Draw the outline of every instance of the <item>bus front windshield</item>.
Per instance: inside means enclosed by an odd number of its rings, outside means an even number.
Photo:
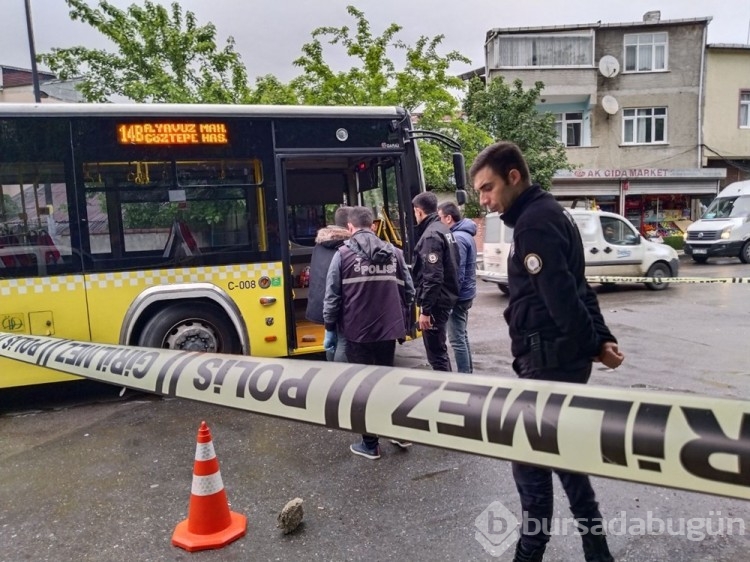
[[[735,197],[719,197],[714,200],[703,215],[702,219],[742,218],[750,216],[750,196],[739,196]]]

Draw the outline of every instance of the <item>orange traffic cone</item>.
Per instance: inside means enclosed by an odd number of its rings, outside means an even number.
[[[223,547],[246,534],[247,522],[246,516],[229,511],[228,501],[220,473],[218,460],[215,453],[209,428],[203,420],[198,433],[188,518],[177,525],[172,538],[172,544],[185,549],[190,552]]]

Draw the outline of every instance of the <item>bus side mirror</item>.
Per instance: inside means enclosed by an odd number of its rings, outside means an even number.
[[[456,192],[455,192],[457,204],[462,205],[466,204],[467,200],[467,195],[465,189],[467,181],[466,179],[465,162],[463,154],[459,152],[454,152],[452,155]]]
[[[456,190],[464,190],[466,186],[466,176],[464,155],[459,152],[454,152],[452,155],[455,183]]]

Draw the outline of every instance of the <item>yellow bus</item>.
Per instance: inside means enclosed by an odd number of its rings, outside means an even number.
[[[380,231],[403,247],[408,260],[414,243],[411,198],[424,189],[417,139],[434,138],[458,149],[454,142],[438,133],[413,130],[409,113],[397,107],[345,107],[99,104],[0,104],[0,332],[43,335],[95,342],[272,357],[322,351],[323,328],[305,320],[307,270],[317,230],[332,221],[334,210],[341,204],[371,206],[387,226]],[[73,378],[0,358],[0,388],[54,382]],[[454,153],[457,188],[463,187],[465,175],[461,153]]]

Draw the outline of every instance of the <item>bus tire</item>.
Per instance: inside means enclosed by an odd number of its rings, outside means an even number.
[[[646,275],[648,277],[662,278],[663,277],[671,277],[671,272],[669,267],[666,263],[657,262],[650,267]],[[653,282],[645,283],[646,287],[651,290],[663,290],[668,287],[668,283],[656,281],[658,282]]]
[[[146,322],[138,339],[138,346],[156,348],[217,353],[237,354],[241,352],[239,339],[230,321],[218,307],[205,303],[176,303],[168,306],[158,312]]]

